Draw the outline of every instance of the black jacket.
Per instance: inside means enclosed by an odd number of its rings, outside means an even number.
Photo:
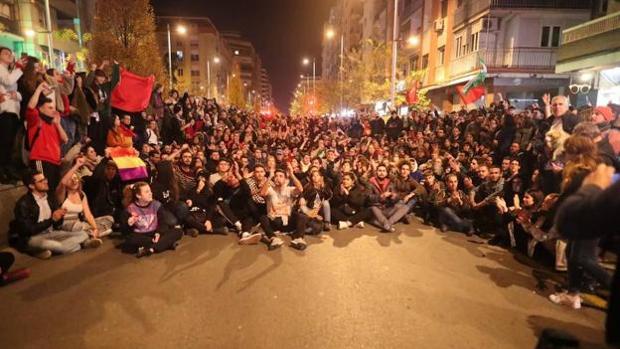
[[[335,191],[332,198],[330,202],[333,208],[341,208],[345,213],[348,209],[344,207],[349,207],[354,210],[359,211],[369,206],[369,197],[365,191],[358,184],[349,191],[348,195],[342,192],[340,188]]]
[[[64,221],[61,219],[55,223],[51,218],[38,222],[39,214],[39,207],[32,193],[28,192],[17,201],[14,211],[14,215],[15,219],[10,223],[9,241],[12,246],[20,250],[26,249],[29,238],[46,230],[51,227],[58,230]],[[60,207],[54,195],[48,194],[47,199],[49,205],[52,213]]]

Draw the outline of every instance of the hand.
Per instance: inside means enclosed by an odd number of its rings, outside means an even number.
[[[21,57],[20,59],[16,61],[16,67],[20,69],[22,69],[27,64],[28,60],[28,58],[26,57]]]
[[[95,227],[96,228],[92,228],[91,233],[92,237],[95,238],[99,238],[99,233],[97,228]]]
[[[52,214],[52,219],[54,222],[58,222],[59,221],[63,218],[67,211],[66,209],[62,208],[55,210]]]
[[[136,213],[132,213],[132,215],[128,220],[128,224],[129,226],[133,226],[138,220],[139,218],[137,214]]]
[[[106,158],[110,158],[111,156],[111,152],[109,148],[106,148],[104,151],[104,155]]]
[[[583,186],[588,185],[594,185],[602,189],[604,189],[608,187],[612,184],[612,180],[614,172],[614,168],[610,166],[603,164],[599,164],[596,170],[591,173],[587,176],[585,178],[582,184]]]
[[[78,168],[82,167],[86,162],[85,158],[81,157],[78,157],[75,162],[75,167]]]
[[[546,106],[549,105],[550,105],[551,99],[551,97],[549,93],[544,93],[546,94],[543,94],[542,98],[543,102]]]
[[[90,70],[93,72],[98,69],[98,68],[97,64],[93,63],[92,65],[91,63]]]
[[[519,194],[515,194],[513,199],[514,205],[514,206],[516,209],[520,209],[521,208],[520,203],[520,199],[518,195]]]
[[[190,207],[192,207],[193,203],[192,200],[188,199],[185,203]]]
[[[160,239],[160,235],[159,233],[155,233],[153,239],[152,238],[153,243],[158,243],[158,242]]]
[[[37,87],[38,92],[39,91],[43,91],[43,92],[47,91],[51,91],[51,87],[45,82],[41,82]]]
[[[15,91],[9,91],[8,94],[10,98],[16,100],[17,98],[17,92]]]

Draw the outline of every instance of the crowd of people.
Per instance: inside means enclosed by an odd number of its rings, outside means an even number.
[[[393,111],[384,117],[362,109],[352,117],[265,115],[247,110],[223,106],[212,100],[155,86],[149,107],[141,113],[127,113],[111,108],[110,96],[119,79],[119,63],[92,65],[88,73],[76,73],[71,61],[64,72],[45,68],[35,57],[24,57],[16,61],[8,48],[0,48],[0,149],[15,149],[10,157],[2,151],[0,181],[15,181],[23,164],[30,169],[21,177],[29,192],[17,202],[10,233],[12,246],[42,259],[102,245],[104,236],[114,233],[123,236],[123,251],[142,257],[174,249],[184,236],[235,233],[240,245],[264,243],[269,251],[286,244],[299,251],[307,248],[305,237],[336,229],[345,231],[370,225],[388,234],[409,223],[413,213],[440,230],[479,236],[492,244],[520,250],[532,257],[540,255],[554,256],[556,270],[569,272],[567,291],[550,294],[551,301],[578,309],[581,305],[580,291],[593,285],[609,289],[612,276],[599,265],[599,256],[616,248],[613,234],[565,235],[555,224],[556,212],[563,202],[580,188],[582,181],[602,163],[620,170],[620,123],[617,105],[577,109],[570,106],[568,97],[544,95],[541,102],[519,111],[506,100],[468,111],[414,110],[402,116]],[[119,147],[130,151],[147,165],[144,177],[133,180],[122,180],[119,175],[120,160],[111,155],[111,149]]]

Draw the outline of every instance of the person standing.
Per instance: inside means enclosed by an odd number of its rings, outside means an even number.
[[[14,53],[8,48],[4,47],[0,47],[0,150],[0,183],[7,183],[20,179],[15,168],[11,162],[11,157],[14,144],[19,127],[19,122],[21,95],[17,90],[17,81],[23,74],[22,67],[25,62],[23,59],[15,63],[15,67],[11,69],[14,59]]]
[[[52,100],[44,96],[51,91],[48,84],[44,82],[39,85],[30,99],[25,113],[27,125],[27,141],[30,151],[29,160],[29,164],[31,168],[43,173],[49,182],[50,189],[55,190],[60,180],[61,149],[61,145],[67,142],[68,138],[60,122],[60,115],[56,109]]]

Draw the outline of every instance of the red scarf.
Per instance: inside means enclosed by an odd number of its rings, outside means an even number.
[[[390,177],[387,177],[382,180],[381,180],[376,177],[372,177],[369,182],[378,190],[380,194],[386,192],[391,182],[389,178]]]

